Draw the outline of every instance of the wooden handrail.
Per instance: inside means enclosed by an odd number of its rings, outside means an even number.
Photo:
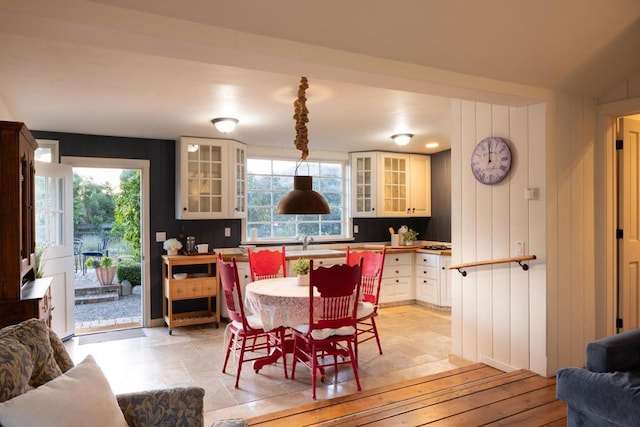
[[[514,257],[499,259],[479,261],[455,265],[449,267],[450,270],[458,270],[464,278],[468,273],[462,269],[473,267],[486,265],[490,265],[503,263],[516,262],[521,266],[524,271],[528,270],[529,266],[525,262],[523,265],[523,261],[535,260],[537,258],[536,255],[530,255],[524,256]]]

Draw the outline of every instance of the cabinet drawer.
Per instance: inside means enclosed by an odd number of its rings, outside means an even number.
[[[385,264],[384,266],[385,270],[389,267],[403,265],[409,265],[413,264],[413,253],[401,253],[399,254],[389,254],[385,256]]]
[[[215,278],[200,278],[196,279],[185,279],[177,281],[173,280],[170,284],[170,294],[173,299],[181,299],[196,298],[217,295],[216,282]]]
[[[381,283],[381,298],[382,302],[389,302],[393,301],[413,299],[413,288],[414,286],[411,277],[400,277],[394,278],[383,279]]]
[[[418,253],[416,256],[416,265],[420,265],[437,267],[438,265],[438,261],[439,255]]]
[[[415,270],[415,274],[417,278],[422,277],[437,280],[439,277],[439,271],[436,266],[432,266],[416,265]]]
[[[393,265],[389,266],[385,265],[383,272],[383,279],[389,279],[403,277],[412,277],[412,269],[411,265]]]

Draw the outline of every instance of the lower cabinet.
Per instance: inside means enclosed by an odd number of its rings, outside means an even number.
[[[218,326],[220,321],[220,302],[217,277],[214,268],[217,259],[215,255],[181,255],[173,256],[163,255],[163,317],[171,335],[173,327],[212,323]],[[175,304],[185,302],[203,305],[203,309],[175,311]],[[193,269],[194,266],[200,266],[202,271],[185,273],[182,269]],[[176,278],[175,274],[182,274],[186,277]]]
[[[413,276],[414,252],[408,252],[406,253],[393,253],[385,255],[385,262],[383,272],[383,277],[381,285],[380,298],[380,303],[392,303],[412,301],[415,299],[415,289]]]
[[[422,253],[416,253],[415,274],[416,278],[415,282],[416,294],[416,301],[426,303],[440,307],[451,307],[451,300],[449,284],[449,276],[450,256],[445,256],[436,254]]]

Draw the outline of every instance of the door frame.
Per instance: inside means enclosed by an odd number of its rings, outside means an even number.
[[[615,144],[616,140],[617,121],[619,117],[640,113],[640,98],[632,98],[624,100],[598,105],[597,136],[599,143],[595,144],[596,173],[595,180],[595,240],[596,246],[595,251],[596,259],[601,261],[595,263],[596,291],[596,337],[602,337],[617,333],[616,326],[618,293],[617,289],[618,271],[617,241],[615,232],[617,225],[618,212],[617,205],[617,173]]]
[[[141,206],[141,265],[142,269],[141,273],[142,287],[142,327],[150,327],[151,321],[150,316],[151,312],[150,303],[151,298],[150,293],[150,260],[147,255],[150,249],[150,225],[149,220],[150,216],[149,199],[149,174],[150,160],[118,158],[90,157],[62,156],[59,162],[75,167],[98,168],[127,169],[137,169],[141,170],[141,198],[140,202]]]

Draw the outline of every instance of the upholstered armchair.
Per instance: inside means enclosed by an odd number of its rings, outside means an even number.
[[[557,397],[567,402],[568,410],[568,426],[625,426],[640,425],[640,328],[590,342],[586,349],[586,368],[565,368],[557,371]]]

